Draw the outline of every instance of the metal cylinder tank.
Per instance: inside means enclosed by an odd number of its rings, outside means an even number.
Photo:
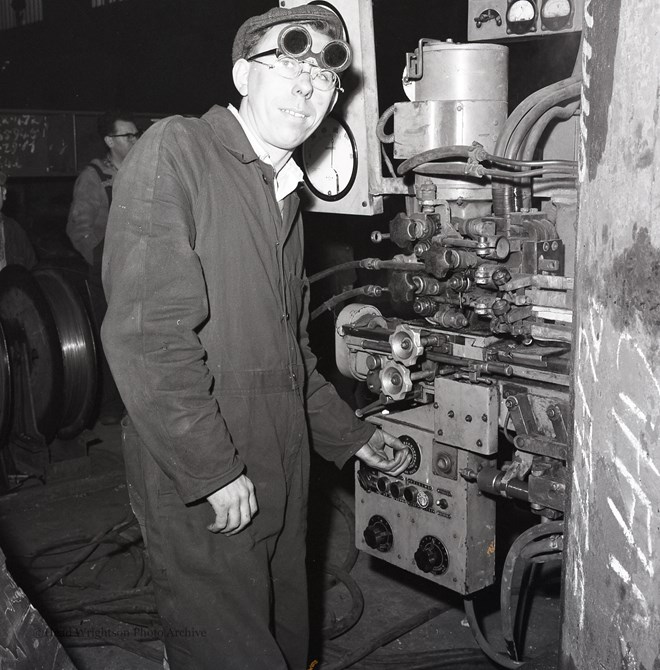
[[[461,44],[423,39],[413,54],[408,54],[403,80],[405,93],[411,102],[396,103],[394,111],[394,157],[400,159],[406,159],[433,148],[454,145],[470,145],[474,140],[480,143],[489,151],[493,151],[507,116],[508,108],[508,47],[497,44]],[[418,176],[417,181],[432,180],[438,190],[437,197],[449,201],[489,201],[491,197],[490,181],[483,179],[458,177],[444,178]]]

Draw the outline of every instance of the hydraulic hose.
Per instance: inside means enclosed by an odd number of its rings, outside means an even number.
[[[452,146],[440,147],[422,152],[405,161],[398,166],[397,173],[402,176],[409,171],[423,164],[444,159],[467,159],[473,147],[466,145],[450,145]]]
[[[398,270],[423,270],[424,266],[422,263],[418,263],[402,261],[386,260],[375,258],[366,258],[358,260],[349,261],[327,268],[312,275],[308,279],[310,284],[314,283],[331,275],[346,270],[356,268],[361,268],[369,270],[379,270],[383,269]]]
[[[327,565],[323,569],[336,579],[344,584],[351,596],[352,606],[348,614],[331,625],[323,628],[323,636],[327,639],[333,639],[340,636],[349,630],[358,622],[362,615],[364,608],[364,597],[359,587],[356,582],[347,571],[335,566]]]
[[[545,523],[541,523],[526,530],[514,541],[506,557],[501,578],[500,603],[503,636],[509,646],[514,646],[514,619],[511,609],[511,597],[514,574],[517,562],[526,548],[535,541],[548,536],[562,534],[564,521],[553,521]],[[541,551],[544,545],[538,547]],[[540,553],[548,553],[540,551]]]
[[[390,118],[394,115],[395,107],[393,104],[383,113],[377,123],[376,134],[381,143],[386,144],[394,143],[394,133],[389,134],[385,132],[384,128]]]
[[[469,624],[473,634],[479,646],[486,656],[498,664],[505,668],[514,669],[521,667],[523,665],[521,662],[515,661],[503,654],[494,650],[483,634],[479,625],[474,608],[473,602],[471,598],[465,598],[464,603],[466,615]]]
[[[310,320],[314,320],[324,312],[332,309],[339,304],[354,297],[365,295],[371,297],[380,297],[383,292],[387,291],[387,288],[374,285],[367,285],[365,286],[356,288],[345,291],[330,298],[317,308],[311,313]]]

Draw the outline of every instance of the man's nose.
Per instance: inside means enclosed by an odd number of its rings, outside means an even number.
[[[313,91],[313,87],[311,77],[311,67],[308,66],[307,69],[303,69],[295,80],[294,91],[303,95],[304,97],[309,98]]]

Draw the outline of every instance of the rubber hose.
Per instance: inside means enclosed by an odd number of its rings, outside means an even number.
[[[473,634],[479,646],[486,656],[498,664],[506,668],[513,669],[521,667],[522,663],[513,660],[507,656],[494,650],[484,636],[479,626],[474,609],[473,601],[469,598],[465,598],[464,602],[467,619]]]
[[[352,628],[360,618],[364,609],[364,597],[359,587],[354,579],[344,570],[335,566],[327,565],[324,570],[341,582],[348,590],[350,594],[352,602],[352,607],[348,614],[331,625],[323,628],[322,634],[325,639],[333,639],[342,635]]]

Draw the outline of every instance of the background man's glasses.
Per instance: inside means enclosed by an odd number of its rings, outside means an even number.
[[[275,55],[277,51],[276,48],[268,51],[257,54],[247,60],[264,66],[273,71],[280,76],[287,79],[296,79],[304,70],[305,66],[309,67],[309,73],[312,85],[315,89],[323,91],[329,91],[335,88],[343,92],[340,83],[339,76],[334,72],[288,56],[278,56],[276,61],[272,64],[266,63],[255,59],[266,56]]]

